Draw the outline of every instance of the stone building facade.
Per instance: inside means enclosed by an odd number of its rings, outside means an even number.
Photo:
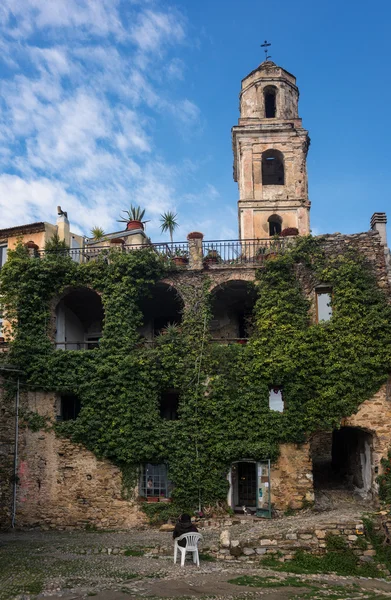
[[[193,296],[202,288],[207,272],[212,298],[211,338],[221,343],[241,342],[250,336],[246,328],[246,313],[251,312],[253,299],[248,293],[248,284],[255,281],[256,271],[263,266],[256,259],[256,249],[285,228],[295,228],[303,235],[309,233],[309,208],[306,161],[309,139],[298,115],[298,90],[294,76],[267,60],[242,81],[239,125],[233,128],[234,176],[239,184],[239,217],[240,245],[243,260],[237,261],[234,249],[228,259],[222,254],[219,261],[210,260],[216,250],[203,241],[201,233],[193,232],[188,239],[189,262],[185,267],[158,284],[156,294],[145,308],[145,322],[139,333],[153,343],[154,331],[173,320],[187,305],[186,295],[181,295],[181,288],[191,288]],[[8,527],[13,517],[19,527],[70,528],[92,525],[101,528],[125,528],[139,525],[146,520],[136,500],[125,493],[120,469],[106,460],[100,460],[82,446],[56,436],[50,425],[62,416],[61,399],[56,393],[21,390],[19,411],[23,414],[35,413],[42,418],[37,427],[21,427],[15,440],[16,400],[3,389],[0,399],[0,525]],[[276,510],[299,509],[313,501],[316,488],[329,475],[336,449],[343,449],[349,459],[343,464],[345,482],[367,496],[376,494],[376,478],[381,469],[380,459],[386,456],[391,443],[391,387],[385,384],[374,396],[363,403],[356,414],[348,416],[341,422],[340,432],[318,432],[301,444],[281,444],[279,458],[271,467],[271,500]],[[68,289],[52,306],[53,338],[61,350],[86,350],[100,340],[87,338],[101,317],[99,301],[91,308],[91,294]],[[350,246],[364,255],[372,266],[379,286],[390,294],[390,261],[385,232],[386,216],[382,213],[374,213],[370,231],[353,235],[333,234],[320,237],[325,253],[338,254]],[[149,242],[142,230],[109,234],[99,245],[106,249],[110,245],[139,247]],[[313,322],[317,320],[319,283],[304,268],[296,274],[310,303]],[[241,509],[240,498],[234,488],[232,469],[227,475],[232,483],[227,502],[235,509]],[[36,224],[36,231],[25,229],[26,236],[39,235],[34,242],[41,248],[47,227]],[[246,477],[255,468],[255,462],[242,457],[237,458]],[[72,313],[72,332],[64,326],[61,340],[58,336],[59,324]],[[98,244],[90,240],[80,257],[98,252]],[[167,300],[166,289],[174,289],[180,296]],[[18,453],[15,461],[16,440]]]

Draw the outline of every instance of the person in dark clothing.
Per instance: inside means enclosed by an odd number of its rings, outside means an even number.
[[[177,538],[186,533],[198,532],[197,527],[192,523],[190,515],[186,514],[182,514],[179,520],[175,526],[173,533],[173,539]],[[182,547],[186,547],[186,540],[181,540],[177,543]]]

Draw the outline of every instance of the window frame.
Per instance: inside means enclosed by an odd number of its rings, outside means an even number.
[[[140,496],[146,498],[161,498],[170,499],[172,492],[172,483],[168,477],[168,467],[166,463],[143,463],[140,468],[139,489]],[[147,484],[151,478],[151,485]]]
[[[330,306],[331,311],[329,319],[323,319],[319,320],[319,312],[318,297],[323,294],[327,294],[330,296],[330,300],[332,303],[333,295],[333,289],[331,285],[326,284],[322,285],[316,286],[314,290],[315,294],[315,320],[316,324],[329,322],[332,318],[333,314],[333,309],[331,305]]]
[[[275,385],[270,387],[269,388],[269,395],[268,406],[271,411],[280,413],[281,415],[285,410],[286,408],[284,395],[283,391],[283,387],[280,385]],[[270,396],[270,395],[273,390],[274,393],[274,390],[278,390],[280,393],[282,406],[282,410],[279,410],[271,407]]]

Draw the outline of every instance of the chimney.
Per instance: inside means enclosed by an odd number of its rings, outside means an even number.
[[[378,231],[383,245],[387,248],[387,234],[386,230],[387,218],[386,213],[377,212],[372,215],[371,220],[371,229],[377,231]]]
[[[67,212],[61,210],[61,206],[57,206],[57,214],[58,214],[56,223],[57,227],[57,232],[60,240],[64,240],[67,245],[70,246],[70,227],[69,222],[67,216]]]

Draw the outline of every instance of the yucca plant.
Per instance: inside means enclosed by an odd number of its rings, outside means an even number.
[[[168,231],[170,236],[171,242],[172,244],[173,242],[173,236],[174,230],[178,227],[178,223],[176,220],[177,216],[178,215],[170,211],[167,211],[161,215],[161,229],[162,233]]]
[[[98,227],[94,227],[90,230],[92,238],[95,241],[100,241],[105,235],[103,228],[96,226]]]
[[[141,207],[139,206],[134,206],[132,204],[129,210],[122,210],[121,212],[125,213],[126,217],[121,217],[116,221],[118,222],[122,222],[127,223],[130,221],[138,221],[142,222],[142,220],[145,214],[145,209],[141,209]]]

